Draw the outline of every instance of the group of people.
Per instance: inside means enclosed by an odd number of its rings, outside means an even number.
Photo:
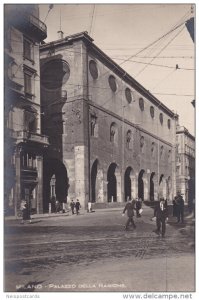
[[[73,198],[70,203],[71,210],[72,214],[75,214],[75,211],[78,216],[79,212],[79,211],[81,207],[79,200],[78,198],[76,202],[73,201]]]
[[[184,201],[182,196],[179,192],[175,198],[174,197],[173,204],[173,216],[177,218],[177,223],[182,222],[180,223],[184,223]]]
[[[134,214],[134,210],[136,211],[136,215],[139,219],[141,217],[142,209],[142,200],[141,198],[137,198],[137,199],[132,201],[130,198],[129,198],[127,203],[123,211],[123,216],[127,210],[127,215],[128,217],[127,221],[125,225],[125,230],[128,230],[130,223],[132,224],[135,229],[136,227],[136,226],[133,219]]]
[[[160,198],[160,199],[156,204],[154,208],[154,216],[156,220],[156,230],[153,231],[158,235],[162,235],[163,239],[165,237],[166,229],[166,224],[168,220],[168,209],[167,200],[163,198]],[[133,219],[134,215],[134,211],[136,211],[136,216],[139,217],[141,216],[140,212],[142,211],[142,201],[141,199],[137,199],[136,201],[129,199],[124,209],[122,214],[124,215],[127,210],[127,216],[128,218],[125,225],[125,230],[128,230],[130,224],[130,222],[135,230],[136,226]],[[184,221],[184,201],[182,196],[179,192],[178,194],[173,201],[173,216],[177,217],[177,222],[178,224],[181,220],[182,224]]]

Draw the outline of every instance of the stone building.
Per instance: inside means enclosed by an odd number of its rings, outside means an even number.
[[[186,203],[191,204],[195,198],[195,139],[184,126],[177,126],[176,137],[176,148],[177,152],[176,165],[176,188],[181,194],[182,192],[185,202]]]
[[[93,43],[92,39],[85,31],[41,45],[40,50],[41,83],[42,123],[43,134],[49,136],[49,145],[44,158],[44,211],[47,211],[52,197],[56,197],[61,203],[68,202],[72,199],[79,199],[83,207],[87,207],[88,200],[93,202],[94,207],[113,206],[123,202],[130,198],[140,197],[144,200],[154,201],[163,196],[169,200],[176,194],[175,161],[175,141],[177,116],[111,59]]]
[[[45,24],[39,20],[39,12],[38,5],[33,4],[29,5],[23,4],[6,4],[4,7],[4,66],[5,70],[4,75],[5,85],[4,112],[5,156],[5,184],[4,188],[5,194],[5,214],[17,215],[22,198],[28,200],[34,210],[39,213],[43,211],[42,188],[43,190],[43,153],[48,145],[48,138],[41,134],[40,110],[40,75],[39,44],[47,35],[47,29]]]

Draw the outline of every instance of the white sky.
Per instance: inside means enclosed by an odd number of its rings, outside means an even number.
[[[52,10],[48,14],[49,4],[40,4],[40,19],[45,22],[47,26],[48,36],[46,42],[52,41],[58,39],[57,32],[60,28],[60,23],[65,36],[83,31],[87,31],[94,40],[95,44],[148,90],[167,106],[179,114],[180,124],[184,126],[189,130],[191,134],[195,135],[195,111],[191,103],[195,96],[195,53],[194,44],[184,24],[180,27],[151,47],[136,56],[134,55],[169,31],[175,26],[182,23],[191,17],[191,4],[115,4],[82,4],[55,4]],[[147,65],[147,63],[162,65],[167,67]],[[176,70],[176,63],[180,69]],[[124,63],[123,60],[131,58]]]

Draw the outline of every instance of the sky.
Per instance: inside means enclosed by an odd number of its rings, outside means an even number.
[[[195,59],[195,46],[184,24],[163,39],[159,39],[178,25],[182,24],[191,17],[191,3],[187,0],[174,4],[167,0],[167,3],[151,4],[142,3],[136,4],[132,3],[122,4],[118,3],[106,4],[89,3],[85,4],[78,3],[74,4],[55,4],[48,14],[49,4],[43,0],[41,5],[40,1],[32,2],[39,4],[40,12],[40,19],[45,22],[47,26],[48,36],[45,42],[49,42],[58,39],[57,32],[61,28],[65,36],[84,31],[88,31],[89,35],[94,39],[94,43],[111,58],[170,109],[179,114],[179,119],[180,125],[185,126],[191,134],[195,135],[195,118],[196,114],[191,102],[195,97],[196,85],[195,70],[196,66]],[[0,118],[2,145],[3,143],[3,113],[4,109],[2,100],[2,118]],[[3,22],[3,3],[1,3],[0,18]],[[7,0],[6,3],[14,3],[16,0]],[[3,48],[3,29],[1,32],[2,41],[1,45]],[[20,3],[27,3],[27,1],[20,0]],[[2,83],[3,85],[3,73],[1,73]],[[146,47],[159,40],[150,47]],[[2,67],[3,65],[3,55],[2,58]]]
[[[48,36],[45,42],[49,42],[58,39],[57,31],[62,30],[65,36],[80,32],[85,31],[94,39],[94,43],[112,59],[141,84],[169,108],[179,115],[179,123],[187,128],[191,134],[195,135],[195,110],[191,103],[195,96],[195,46],[185,25],[185,21],[194,16],[194,8],[192,11],[190,3],[184,4],[132,4],[134,3],[122,4],[117,3],[111,4],[78,4],[54,4],[53,8],[49,11],[49,4],[40,4],[40,19],[46,23]],[[178,29],[173,29],[179,25]],[[167,34],[170,30],[171,34]]]

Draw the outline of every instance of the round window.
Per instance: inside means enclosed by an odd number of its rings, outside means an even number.
[[[108,81],[109,81],[109,85],[112,91],[115,92],[116,92],[117,88],[116,80],[114,76],[110,75]]]
[[[93,78],[93,79],[97,79],[98,77],[98,72],[97,65],[95,61],[91,60],[89,63],[89,67],[90,73]]]
[[[171,126],[171,122],[169,118],[167,122],[168,128],[169,130]]]
[[[41,85],[46,88],[49,89],[54,90],[60,88],[65,83],[66,83],[70,76],[70,69],[68,64],[60,59],[56,59],[58,60],[52,60],[46,63],[45,64],[42,68],[41,71]]]
[[[133,102],[132,101],[132,94],[130,89],[128,88],[126,88],[125,91],[125,95],[128,102],[129,103]]]
[[[152,118],[154,118],[154,107],[152,105],[150,108],[150,113]]]
[[[144,102],[143,98],[139,98],[139,106],[142,112],[144,109]]]
[[[143,148],[144,144],[144,138],[145,137],[141,136],[140,141],[140,147]]]
[[[161,125],[163,124],[163,115],[164,114],[160,113],[159,118]]]

